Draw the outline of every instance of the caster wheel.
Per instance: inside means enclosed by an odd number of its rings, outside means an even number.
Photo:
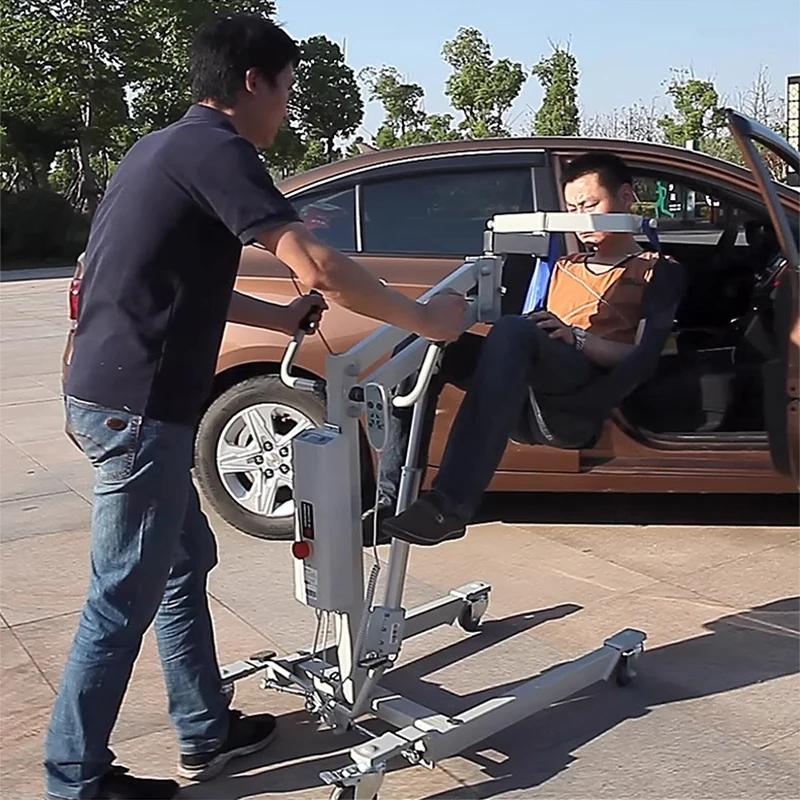
[[[638,659],[638,654],[632,655],[623,655],[618,662],[615,671],[615,679],[618,686],[623,687],[630,685],[637,676],[636,662]]]
[[[349,786],[350,787],[334,788],[330,796],[330,800],[355,800],[355,787]],[[376,794],[372,796],[371,800],[378,800],[378,795]]]
[[[462,630],[469,633],[481,631],[482,625],[482,618],[488,604],[488,600],[480,600],[473,603],[466,603],[459,612],[458,617],[458,623]]]

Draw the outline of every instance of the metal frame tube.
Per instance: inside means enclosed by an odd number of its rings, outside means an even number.
[[[416,470],[424,417],[428,397],[423,396],[414,404],[406,459],[398,491],[397,513],[406,509],[413,502],[415,489],[414,471]],[[383,606],[393,609],[401,607],[410,545],[402,540],[393,539],[390,547],[389,568]]]

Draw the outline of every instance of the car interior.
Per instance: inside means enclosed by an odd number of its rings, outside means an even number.
[[[661,357],[655,374],[624,401],[619,410],[623,421],[646,438],[696,441],[700,439],[762,442],[766,440],[762,367],[775,356],[777,343],[773,328],[773,289],[784,261],[771,223],[764,207],[745,208],[740,199],[727,199],[716,188],[714,197],[703,186],[676,186],[669,177],[642,175],[636,186],[641,203],[633,212],[658,219],[658,236],[662,251],[680,261],[687,273],[687,287],[677,312],[671,345]],[[527,256],[510,256],[505,271],[504,313],[519,313],[534,266]],[[662,186],[661,207],[646,197],[657,194],[659,182]],[[644,234],[638,241],[645,250],[653,247]],[[687,193],[691,193],[692,214],[686,214]]]
[[[658,217],[661,250],[683,264],[687,274],[686,292],[676,314],[673,348],[661,357],[656,374],[626,400],[620,410],[627,422],[646,434],[670,438],[759,439],[765,436],[762,366],[775,355],[777,342],[772,327],[772,292],[783,258],[771,223],[764,208],[745,208],[740,202],[700,186],[677,186],[667,178],[644,176],[636,182],[640,201],[654,184],[661,186],[660,208],[648,207],[646,200],[637,212]],[[640,245],[650,248],[644,237]]]

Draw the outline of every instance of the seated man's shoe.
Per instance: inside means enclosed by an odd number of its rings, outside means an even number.
[[[119,765],[112,765],[110,771],[104,775],[98,784],[96,797],[102,800],[170,800],[178,795],[180,787],[176,781],[171,779],[141,778],[128,774],[127,768]]]
[[[441,497],[434,492],[429,492],[421,497],[398,515],[386,521],[382,529],[391,536],[415,545],[430,546],[461,538],[466,534],[466,522],[456,514],[448,510]]]
[[[391,518],[394,512],[394,504],[383,503],[378,505],[377,510],[377,537],[376,539],[375,522],[376,516],[375,509],[371,508],[364,512],[361,516],[363,547],[372,547],[374,543],[378,545],[390,544],[392,536],[383,531],[383,523],[390,518]]]
[[[228,737],[220,747],[213,751],[195,754],[181,754],[178,772],[182,777],[196,781],[206,781],[218,775],[230,760],[257,752],[266,746],[273,738],[276,727],[276,720],[272,715],[266,714],[246,716],[237,711],[230,710]]]

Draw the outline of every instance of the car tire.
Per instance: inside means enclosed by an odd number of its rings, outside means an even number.
[[[219,516],[234,528],[255,537],[272,540],[291,540],[294,535],[294,512],[290,489],[283,485],[278,490],[274,513],[258,513],[248,495],[255,493],[252,478],[260,469],[254,466],[252,472],[221,471],[219,463],[220,454],[229,453],[232,441],[237,448],[252,440],[252,425],[247,425],[254,411],[263,419],[272,418],[275,432],[284,432],[284,441],[292,421],[303,422],[306,427],[320,427],[325,420],[325,400],[321,395],[290,389],[275,375],[257,375],[230,387],[213,401],[203,416],[198,427],[195,445],[195,474],[202,493]],[[369,498],[375,487],[371,461],[362,440],[361,460],[363,497]],[[287,456],[281,456],[281,467],[291,464],[291,447],[289,443]],[[291,471],[287,479],[291,484]]]

